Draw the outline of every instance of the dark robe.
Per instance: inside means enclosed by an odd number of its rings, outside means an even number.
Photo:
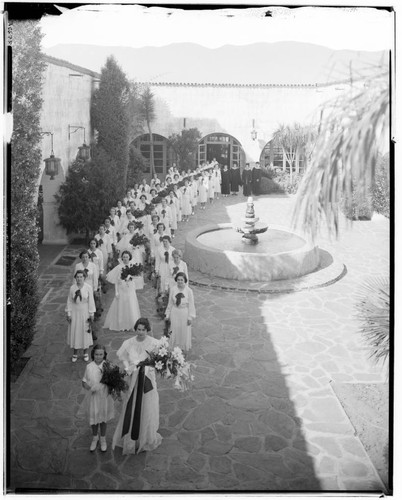
[[[253,168],[252,171],[252,189],[253,195],[259,196],[258,195],[260,194],[261,190],[260,188],[261,184],[262,172],[261,168]]]
[[[230,193],[230,173],[229,169],[226,171],[225,172],[222,168],[221,173],[221,193],[225,195],[229,195]]]
[[[251,196],[252,192],[252,171],[250,168],[249,170],[245,169],[246,170],[243,170],[242,178],[243,188],[243,195],[246,196]]]
[[[230,180],[231,192],[235,192],[236,194],[239,190],[239,186],[243,183],[241,183],[241,177],[240,170],[241,169],[237,168],[236,169],[232,168],[231,170],[230,168]]]

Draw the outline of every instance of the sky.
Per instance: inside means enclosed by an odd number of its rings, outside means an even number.
[[[384,10],[371,7],[345,8],[341,7],[301,7],[297,9],[291,9],[284,7],[263,7],[236,9],[186,11],[179,8],[171,9],[159,6],[145,7],[138,5],[100,5],[89,4],[73,9],[59,8],[65,12],[58,16],[46,16],[42,18],[41,24],[44,35],[43,46],[45,48],[64,43],[88,44],[132,47],[161,46],[173,43],[190,42],[213,48],[229,44],[240,45],[261,42],[276,42],[286,40],[313,43],[335,49],[346,49],[375,51],[390,49],[394,43],[393,22],[393,14]],[[272,17],[266,17],[265,12],[269,9],[272,13]]]

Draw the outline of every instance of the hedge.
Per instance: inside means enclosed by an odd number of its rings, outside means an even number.
[[[9,217],[8,275],[7,275],[9,314],[9,359],[12,367],[30,344],[35,333],[36,315],[39,302],[37,273],[39,262],[37,247],[38,230],[36,220],[37,212],[36,187],[40,173],[41,155],[40,144],[41,140],[40,117],[42,102],[42,88],[45,66],[42,56],[40,46],[42,36],[37,21],[20,21],[11,24],[13,57],[12,62],[12,91],[13,129],[11,140],[10,200],[11,210]]]

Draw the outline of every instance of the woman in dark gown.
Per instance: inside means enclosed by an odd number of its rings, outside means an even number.
[[[237,195],[239,190],[239,186],[242,184],[241,179],[240,170],[235,162],[234,164],[233,162],[233,166],[230,171],[230,186],[232,194]]]
[[[248,162],[246,165],[242,175],[243,191],[243,195],[249,197],[247,196],[251,196],[252,192],[251,188],[252,184],[252,171]]]
[[[230,172],[227,166],[228,165],[224,165],[222,170],[221,173],[221,192],[224,197],[227,197],[230,193]]]
[[[252,171],[252,187],[253,195],[257,196],[260,195],[261,189],[261,185],[262,171],[260,167],[260,163],[256,162],[255,166]]]

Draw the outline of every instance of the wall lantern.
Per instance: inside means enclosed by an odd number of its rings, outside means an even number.
[[[90,146],[86,145],[85,140],[85,127],[81,126],[76,126],[70,125],[68,126],[69,134],[69,139],[70,141],[70,136],[78,130],[82,129],[84,132],[84,141],[83,145],[78,148],[77,159],[79,159],[85,161],[90,160],[91,156],[91,150]],[[72,131],[70,130],[73,129]]]
[[[57,175],[59,171],[59,167],[61,166],[61,162],[60,158],[56,158],[54,155],[53,148],[53,133],[49,132],[41,132],[41,135],[50,135],[51,137],[51,152],[50,157],[44,160],[45,164],[45,173],[50,176],[50,180],[53,180],[55,175]]]
[[[252,140],[255,141],[257,138],[257,131],[255,129],[255,121],[253,118],[252,122],[252,126],[251,135]]]

